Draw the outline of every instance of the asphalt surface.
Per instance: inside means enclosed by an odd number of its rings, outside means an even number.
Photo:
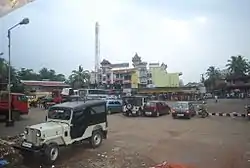
[[[82,167],[123,168],[127,167],[131,168],[148,167],[166,160],[170,162],[187,164],[197,168],[250,168],[250,121],[244,118],[238,117],[228,117],[212,116],[203,119],[196,116],[190,120],[181,119],[177,120],[172,119],[171,115],[161,116],[157,118],[152,117],[146,118],[147,117],[129,118],[125,117],[120,114],[116,114],[108,116],[109,124],[109,128],[108,139],[104,141],[102,146],[97,149],[91,149],[86,146],[69,148],[62,152],[61,157],[55,166],[61,168],[68,167],[77,168]],[[4,123],[0,123],[0,136],[12,136],[21,133],[26,125],[36,124],[44,121],[46,112],[39,109],[32,109],[30,114],[26,116],[20,121],[15,123],[15,127],[9,128],[4,127]],[[229,113],[233,112],[244,113],[244,106],[249,103],[249,99],[241,100],[221,100],[217,103],[210,99],[207,104],[209,112],[220,112]],[[29,168],[37,167],[33,165]]]

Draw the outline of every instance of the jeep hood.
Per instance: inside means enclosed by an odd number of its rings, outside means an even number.
[[[54,122],[46,122],[44,123],[37,124],[35,125],[29,126],[29,128],[34,129],[40,130],[41,132],[50,130],[59,131],[63,131],[64,126],[65,127],[68,127],[68,124],[64,123]]]

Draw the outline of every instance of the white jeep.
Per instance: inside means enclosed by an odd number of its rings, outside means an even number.
[[[19,149],[25,158],[29,152],[41,154],[45,160],[46,163],[50,164],[54,163],[57,159],[59,155],[59,146],[65,146],[70,145],[76,142],[80,142],[84,140],[89,140],[91,146],[95,148],[101,145],[103,139],[107,139],[107,121],[106,102],[102,100],[91,100],[93,101],[81,102],[68,102],[52,106],[48,111],[45,123],[38,124],[26,127],[24,133],[24,140],[20,146],[15,146],[15,148]]]
[[[147,97],[145,96],[127,96],[123,97],[123,115],[126,116],[139,116],[143,115],[144,107],[147,102]]]

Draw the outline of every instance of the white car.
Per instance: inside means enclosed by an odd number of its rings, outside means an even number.
[[[26,154],[29,152],[42,154],[44,157],[46,163],[50,164],[54,163],[57,159],[59,155],[59,146],[65,146],[70,145],[76,142],[80,142],[84,140],[89,140],[92,147],[96,148],[101,144],[103,139],[106,139],[107,135],[107,120],[106,101],[100,100],[93,100],[85,102],[68,102],[52,106],[49,110],[46,118],[46,122],[26,127],[24,133],[24,140],[20,146],[15,146],[15,148],[19,149],[24,156],[24,158],[28,157],[31,158]]]

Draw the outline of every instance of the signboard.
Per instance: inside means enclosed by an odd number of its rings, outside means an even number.
[[[129,67],[129,63],[118,63],[116,64],[111,64],[111,67],[114,68],[124,68]]]
[[[31,2],[36,1],[34,0],[0,0],[0,18],[11,12],[16,9],[21,7]]]

